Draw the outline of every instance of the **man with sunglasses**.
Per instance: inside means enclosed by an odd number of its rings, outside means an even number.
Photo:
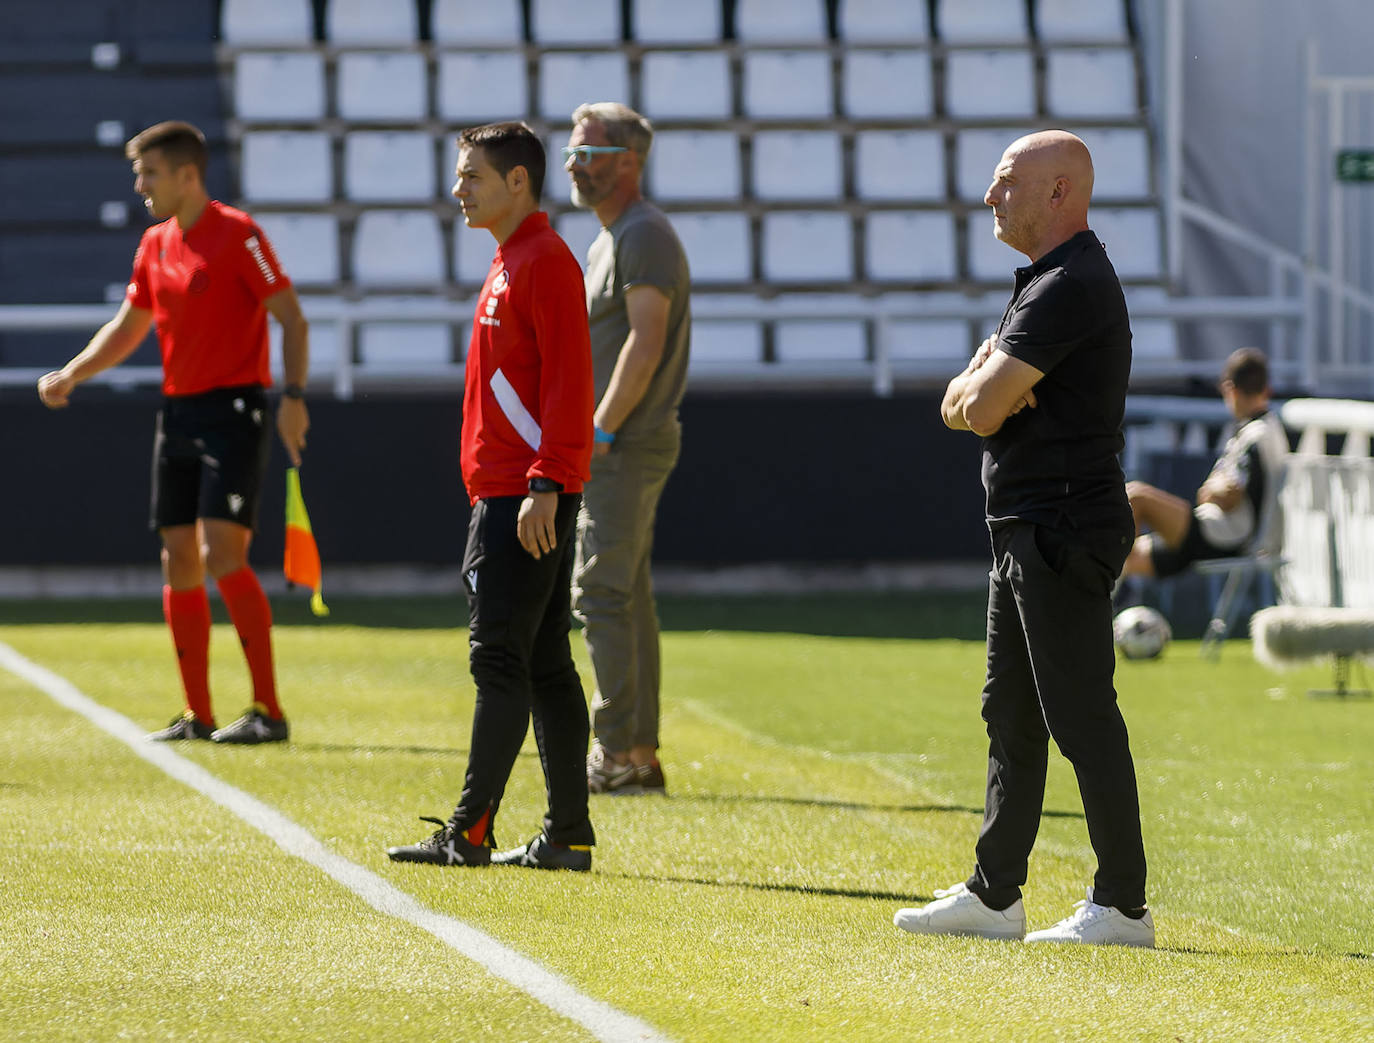
[[[620,103],[583,104],[573,114],[573,131],[563,153],[574,205],[594,211],[603,228],[589,250],[585,278],[597,403],[594,457],[578,521],[573,597],[597,680],[592,723],[596,739],[586,767],[591,792],[666,793],[664,773],[658,760],[660,667],[658,623],[650,570],[654,523],[659,499],[680,452],[678,408],[685,390],[690,336],[690,278],[684,249],[666,216],[643,198],[640,183],[654,131],[646,118]]]

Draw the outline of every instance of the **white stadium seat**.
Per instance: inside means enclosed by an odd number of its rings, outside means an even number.
[[[763,355],[763,340],[761,324],[757,321],[704,319],[694,317],[689,362],[689,373],[707,369],[720,370],[723,366],[736,365],[742,368],[761,364]]]
[[[948,282],[958,279],[954,216],[946,211],[925,211],[911,212],[880,211],[870,213],[866,218],[865,265],[868,278],[874,281],[927,282]]]
[[[1119,277],[1123,279],[1157,279],[1161,276],[1162,260],[1158,212],[1153,208],[1094,208],[1089,211],[1089,224],[1100,239]]]
[[[224,0],[221,15],[221,37],[225,43],[237,46],[256,44],[309,44],[314,38],[314,19],[310,0]]]
[[[685,3],[681,0],[634,0],[632,16],[632,28],[634,39],[641,43],[653,44],[687,42],[699,43],[719,41],[722,37],[722,14],[720,4],[715,2],[701,3]]]
[[[468,228],[459,213],[454,220],[454,241],[453,262],[455,281],[461,285],[477,287],[484,282],[491,268],[497,244],[491,234],[485,229]]]
[[[743,72],[743,100],[744,114],[755,119],[830,119],[834,114],[830,55],[828,51],[758,51],[745,54]]]
[[[531,38],[540,44],[586,44],[618,45],[621,40],[620,0],[576,0],[575,4],[567,0],[530,0]]]
[[[413,123],[422,121],[428,116],[428,94],[426,65],[423,56],[415,52],[377,52],[365,51],[340,53],[337,64],[337,113],[344,120],[357,121]]]
[[[1003,129],[965,129],[957,132],[955,142],[955,191],[958,198],[966,202],[981,202],[992,181],[993,174],[1006,147],[1028,132],[1023,128]]]
[[[431,32],[434,42],[439,45],[479,46],[486,45],[522,45],[524,40],[523,23],[520,0],[434,0],[431,18]]]
[[[365,202],[415,202],[432,200],[437,194],[435,155],[432,138],[426,133],[417,131],[356,131],[345,134],[343,172],[345,198]]]
[[[936,22],[941,40],[946,43],[967,44],[1030,43],[1025,0],[938,0],[936,8]]]
[[[930,116],[933,112],[933,78],[930,52],[922,50],[880,51],[848,50],[843,65],[843,104],[846,115],[857,118],[912,120]]]
[[[824,43],[828,38],[826,11],[824,0],[736,0],[735,13],[735,36],[739,41],[749,43]]]
[[[943,137],[939,131],[918,130],[914,131],[860,131],[855,138],[855,192],[861,200],[944,200],[946,196],[945,162]]]
[[[1036,34],[1043,42],[1127,42],[1128,36],[1124,0],[1037,0],[1035,7]]]
[[[507,118],[513,113],[525,113],[528,109],[528,79],[524,56],[520,52],[495,51],[491,52],[447,52],[439,54],[436,105],[439,118],[454,124],[471,125]]]
[[[273,247],[287,275],[296,286],[331,286],[339,281],[340,273],[338,219],[331,214],[263,212],[256,215],[257,223]]]
[[[601,225],[594,212],[579,210],[568,210],[559,215],[555,223],[555,229],[585,270],[588,249],[601,231]]]
[[[774,355],[777,361],[782,364],[811,362],[864,361],[868,358],[868,346],[863,322],[856,320],[830,319],[808,319],[800,321],[778,321],[775,325]]]
[[[1046,52],[1046,109],[1053,117],[1134,119],[1139,113],[1135,59],[1129,48],[1107,49],[1053,49]]]
[[[1018,252],[995,238],[993,218],[990,211],[970,213],[967,222],[967,240],[969,276],[976,281],[1002,284],[1011,287],[1015,268],[1025,266],[1031,262],[1026,255]]]
[[[712,213],[674,213],[670,218],[684,248],[694,283],[748,283],[753,277],[751,236],[747,215],[736,211]]]
[[[360,214],[355,225],[351,256],[353,279],[358,285],[370,287],[435,287],[445,282],[444,252],[438,217],[431,211],[372,210]]]
[[[696,200],[737,200],[741,194],[740,146],[737,136],[731,131],[660,131],[654,135],[648,163],[649,192],[652,198],[665,201]]]
[[[843,163],[839,135],[832,131],[760,131],[753,136],[753,188],[755,197],[765,200],[812,200],[839,199],[843,193]]]
[[[838,12],[838,29],[840,38],[849,43],[894,44],[926,43],[930,36],[928,10],[925,3],[917,2],[902,3],[891,0],[840,0]]]
[[[418,13],[416,4],[407,0],[379,3],[374,0],[329,0],[326,6],[325,39],[333,44],[352,45],[369,45],[416,44],[419,40]]]
[[[246,132],[242,137],[240,170],[243,195],[248,202],[329,202],[333,196],[332,150],[329,135],[323,131],[295,132]]]
[[[323,55],[317,52],[245,52],[236,57],[234,67],[234,109],[236,117],[245,121],[317,121],[325,116],[325,81]]]
[[[1034,115],[1036,108],[1033,57],[1030,49],[951,51],[946,58],[945,81],[945,100],[947,113],[956,119],[978,119],[1028,117]]]
[[[332,321],[312,319],[309,328],[309,373],[312,381],[331,376],[338,370],[339,358],[338,326]],[[280,381],[284,380],[282,347],[282,331],[279,322],[269,322],[269,364],[274,380]],[[309,318],[309,307],[307,303],[306,312]]]
[[[685,52],[653,51],[645,53],[642,60],[640,82],[644,114],[654,121],[681,119],[726,119],[732,115],[732,93],[728,55],[724,50]]]
[[[1093,158],[1094,170],[1094,189],[1093,196],[1095,200],[1145,200],[1151,196],[1150,151],[1146,131],[1139,127],[1121,127],[1117,128],[1088,128],[1075,131],[1087,145]]]
[[[892,361],[967,359],[972,353],[974,340],[968,321],[955,319],[909,319],[891,321],[887,327],[887,352]]]
[[[762,220],[761,273],[764,281],[775,283],[844,282],[853,279],[853,250],[851,222],[847,214],[832,212],[792,212],[769,212]]]
[[[410,374],[436,373],[455,365],[452,331],[448,324],[440,322],[365,322],[358,325],[358,353],[360,367],[373,374],[385,373]]]
[[[627,60],[624,53],[616,51],[573,53],[547,53],[541,58],[539,76],[539,113],[546,118],[558,121],[570,121],[571,114],[578,105],[588,101],[606,101],[627,100],[629,95],[629,76]]]

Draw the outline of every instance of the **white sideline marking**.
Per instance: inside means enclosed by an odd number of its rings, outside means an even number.
[[[580,992],[569,982],[479,930],[455,918],[429,910],[413,898],[373,872],[329,850],[308,831],[268,805],[177,754],[167,745],[147,741],[143,730],[126,717],[88,697],[67,680],[26,658],[0,641],[0,665],[131,748],[138,756],[221,806],[275,842],[283,851],[320,869],[378,911],[420,927],[477,964],[608,1043],[667,1040],[648,1024]]]

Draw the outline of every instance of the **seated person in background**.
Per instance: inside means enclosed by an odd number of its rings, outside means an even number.
[[[1121,576],[1169,576],[1180,572],[1199,559],[1234,556],[1248,551],[1269,503],[1275,498],[1283,459],[1288,451],[1288,441],[1280,420],[1268,410],[1270,394],[1268,362],[1261,350],[1246,347],[1234,351],[1225,362],[1219,388],[1226,405],[1235,420],[1222,452],[1196,495],[1194,507],[1181,498],[1140,481],[1128,482],[1127,491],[1138,534]]]

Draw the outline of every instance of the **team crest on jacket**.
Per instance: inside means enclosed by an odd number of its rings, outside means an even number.
[[[503,269],[495,278],[492,283],[490,291],[493,295],[502,293],[507,287],[509,283],[509,279],[507,271]]]

